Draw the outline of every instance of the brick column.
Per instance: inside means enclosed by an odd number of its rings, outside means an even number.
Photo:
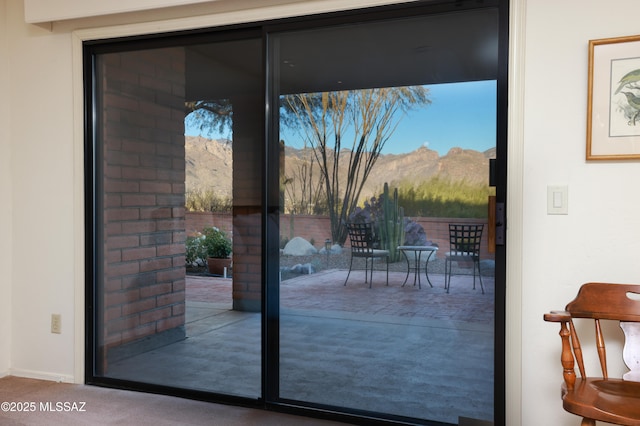
[[[249,95],[233,98],[233,174],[233,310],[260,312],[262,291],[261,259],[262,253],[262,233],[261,218],[263,167],[263,130],[264,116],[263,103],[260,98]]]
[[[184,141],[185,61],[183,48],[163,49],[101,55],[99,64],[102,108],[101,150],[103,172],[97,178],[103,189],[102,223],[97,224],[103,235],[102,288],[98,288],[101,309],[100,340],[103,346],[103,366],[111,361],[185,338],[185,219],[184,198],[185,164]]]

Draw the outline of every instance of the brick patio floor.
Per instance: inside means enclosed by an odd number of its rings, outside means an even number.
[[[343,285],[347,274],[346,270],[327,270],[315,274],[305,275],[280,282],[281,308],[352,313],[356,314],[396,316],[407,318],[413,317],[426,319],[456,321],[483,324],[492,324],[494,317],[494,276],[483,276],[485,294],[481,293],[479,279],[476,277],[476,290],[473,289],[473,278],[468,275],[452,275],[450,294],[444,291],[444,276],[439,274],[429,274],[433,287],[429,286],[424,276],[421,277],[422,285],[420,289],[413,285],[413,275],[409,276],[406,284],[402,286],[406,273],[389,272],[389,286],[385,286],[385,273],[375,271],[372,289],[364,281],[364,271],[353,271],[346,286]],[[205,302],[231,305],[231,279],[210,277],[188,276],[186,288],[187,301]]]
[[[384,285],[384,273],[374,273],[373,288],[364,283],[364,272],[353,271],[345,287],[346,270],[327,270],[314,274],[301,276],[281,282],[280,340],[280,397],[287,399],[458,424],[461,417],[489,420],[493,418],[493,349],[494,277],[483,277],[485,294],[481,293],[479,285],[473,291],[472,276],[456,276],[452,278],[450,294],[444,292],[444,276],[430,273],[433,288],[423,279],[422,288],[413,285],[413,275],[404,287],[405,272],[391,272],[388,286]],[[261,319],[260,314],[232,311],[232,279],[188,276],[186,280],[186,325],[187,339],[109,364],[108,377],[257,398],[261,394]]]

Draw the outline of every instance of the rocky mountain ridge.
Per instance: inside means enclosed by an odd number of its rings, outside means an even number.
[[[423,147],[409,153],[380,155],[375,165],[375,173],[371,174],[362,192],[368,197],[378,193],[387,181],[391,186],[406,181],[417,183],[428,180],[435,176],[452,181],[463,181],[488,184],[489,158],[495,158],[495,148],[482,152],[460,148],[452,148],[445,156],[441,156],[435,151]],[[232,173],[232,142],[225,140],[212,140],[199,137],[186,137],[186,188],[188,192],[197,189],[212,189],[221,196],[231,195]],[[296,178],[305,158],[311,158],[313,153],[309,150],[301,150],[286,146],[285,151],[285,176]],[[313,172],[318,176],[319,170]]]

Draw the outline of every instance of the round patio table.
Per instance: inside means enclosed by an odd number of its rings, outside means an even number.
[[[420,267],[422,253],[426,252],[428,253],[425,264],[425,275],[430,286],[433,287],[428,275],[428,263],[433,254],[438,250],[438,246],[398,246],[398,248],[403,254],[407,262],[407,273],[403,285],[403,288],[408,279],[410,272],[414,271],[414,287],[417,281],[419,289],[421,288]],[[413,253],[413,257],[414,261],[412,266],[408,253]]]

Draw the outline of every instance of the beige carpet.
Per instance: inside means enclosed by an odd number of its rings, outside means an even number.
[[[89,386],[59,383],[14,377],[5,377],[0,379],[0,426],[45,426],[107,425],[156,426],[173,425],[197,426],[201,425],[230,426],[272,425],[276,426],[299,425],[340,425],[341,423],[320,420],[259,410],[189,400],[178,398]]]

